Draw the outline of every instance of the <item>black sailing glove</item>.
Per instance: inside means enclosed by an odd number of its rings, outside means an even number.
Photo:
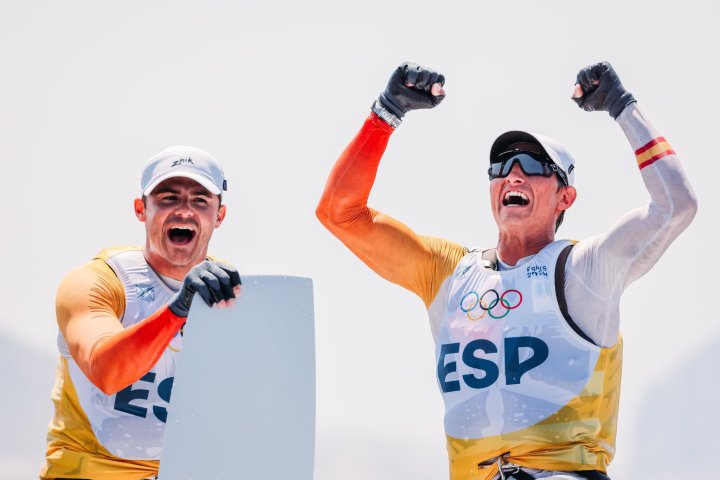
[[[439,104],[446,96],[442,90],[439,95],[432,95],[432,86],[437,83],[444,85],[445,79],[443,75],[431,69],[412,63],[405,62],[398,67],[391,76],[385,89],[380,95],[378,99],[382,106],[389,110],[399,118],[403,117],[406,112],[411,110],[432,108]]]
[[[234,288],[242,284],[238,271],[233,267],[224,263],[215,261],[204,261],[191,269],[186,276],[180,290],[173,296],[168,304],[169,309],[176,315],[182,317],[187,317],[190,309],[194,294],[198,293],[209,306],[224,300],[235,299]]]
[[[615,120],[629,104],[636,102],[635,98],[623,86],[616,72],[607,61],[584,67],[577,75],[577,82],[583,90],[584,95],[573,99],[580,107],[587,111],[594,111],[598,110],[607,111]]]

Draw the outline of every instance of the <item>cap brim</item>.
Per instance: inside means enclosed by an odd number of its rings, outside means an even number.
[[[197,182],[211,193],[217,195],[221,195],[222,191],[214,182],[206,177],[193,172],[178,170],[177,171],[169,172],[155,179],[143,190],[142,194],[145,196],[149,195],[159,184],[168,179],[179,177],[187,178]]]

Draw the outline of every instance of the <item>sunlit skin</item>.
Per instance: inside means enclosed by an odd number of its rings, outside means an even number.
[[[535,254],[555,239],[555,224],[561,212],[568,209],[575,201],[577,193],[573,186],[565,186],[558,189],[557,177],[526,176],[518,164],[515,164],[506,178],[495,178],[490,183],[490,191],[492,212],[499,229],[497,248],[498,256],[507,264],[514,265],[522,258]],[[529,201],[528,205],[503,205],[503,199],[509,191],[521,192],[528,196]],[[437,83],[431,87],[431,94],[437,96],[445,93],[441,85]],[[580,98],[584,93],[579,85],[575,85],[571,96]]]
[[[569,208],[575,201],[577,193],[574,187],[566,186],[559,189],[556,177],[526,176],[518,164],[515,164],[507,177],[493,179],[490,183],[490,191],[492,212],[499,229],[497,248],[498,256],[507,264],[514,265],[522,258],[535,254],[548,244],[554,241],[556,221],[561,212]],[[509,191],[521,192],[528,196],[529,201],[528,205],[503,205],[503,199]],[[431,87],[431,94],[437,96],[445,93],[441,85],[437,83]],[[580,85],[575,85],[571,96],[580,98],[584,93]]]
[[[577,193],[573,186],[565,186],[558,189],[557,177],[527,176],[516,162],[507,177],[493,179],[490,183],[491,208],[499,230],[497,248],[498,256],[507,264],[514,265],[522,258],[535,254],[555,239],[555,223],[561,212],[567,209],[574,203]],[[503,200],[509,191],[525,193],[530,202],[526,205],[503,205]]]
[[[139,198],[134,200],[134,207],[137,218],[145,224],[146,238],[143,253],[148,263],[158,274],[182,281],[192,267],[206,260],[208,245],[214,230],[222,224],[226,214],[226,206],[221,204],[219,196],[211,193],[196,181],[181,176],[162,181],[144,200]],[[193,232],[191,239],[184,241],[173,241],[170,231],[179,227]],[[226,302],[220,302],[217,306],[221,307],[226,306]],[[235,293],[239,295],[239,285]]]

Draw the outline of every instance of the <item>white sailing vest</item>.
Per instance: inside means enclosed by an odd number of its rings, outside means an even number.
[[[89,421],[94,434],[99,442],[114,456],[140,460],[159,460],[161,455],[167,414],[176,365],[182,345],[182,337],[179,333],[172,341],[156,365],[139,380],[116,394],[106,395],[87,378],[72,358],[62,334],[58,335],[58,345],[61,355],[67,359],[69,372],[81,406]],[[146,262],[141,250],[122,250],[104,259],[122,282],[126,298],[125,310],[121,323],[126,328],[149,316],[166,304],[175,292],[168,288]]]
[[[570,326],[559,308],[555,288],[555,268],[558,256],[569,241],[557,241],[547,246],[524,265],[505,271],[493,271],[482,267],[481,251],[472,251],[461,260],[454,272],[444,300],[445,306],[436,342],[437,379],[445,404],[445,429],[448,436],[463,440],[481,439],[526,430],[529,439],[534,438],[533,426],[548,418],[583,392],[593,375],[602,349],[583,338]]]

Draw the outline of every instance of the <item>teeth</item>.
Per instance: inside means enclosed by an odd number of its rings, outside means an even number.
[[[510,191],[505,194],[503,201],[503,206],[521,206],[529,204],[529,199],[527,195],[522,192],[516,191]]]
[[[505,199],[509,199],[513,197],[518,197],[527,202],[529,199],[526,194],[525,194],[521,192],[511,191],[512,192],[507,192],[505,196]]]
[[[192,232],[194,231],[194,229],[190,227],[184,226],[175,226],[177,227],[172,227],[173,229],[180,230],[186,230]]]

